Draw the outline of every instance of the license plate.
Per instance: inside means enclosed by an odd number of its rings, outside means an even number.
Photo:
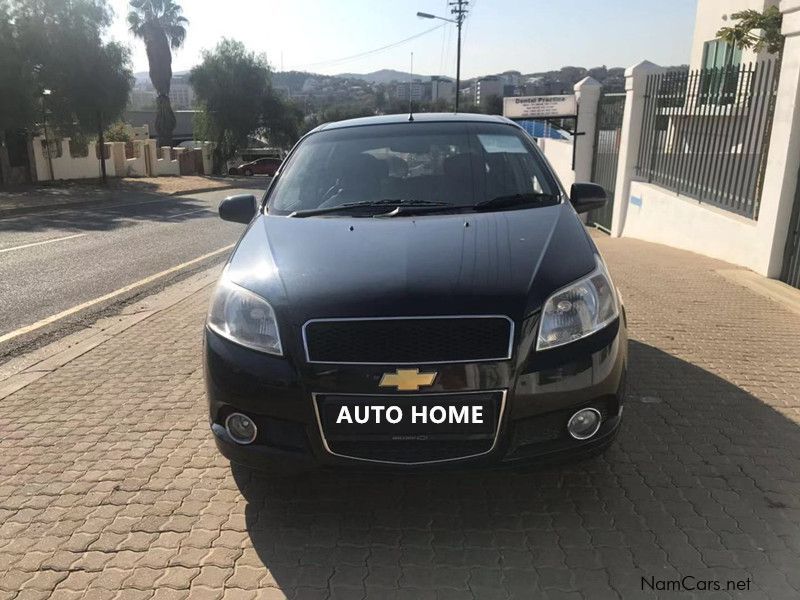
[[[367,397],[357,396],[317,396],[321,420],[328,439],[390,439],[394,440],[444,438],[462,439],[492,437],[496,429],[499,405],[497,397],[491,394],[467,394],[458,396],[442,395],[384,396]]]

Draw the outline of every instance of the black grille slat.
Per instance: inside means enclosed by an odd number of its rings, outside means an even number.
[[[512,334],[512,323],[503,317],[478,317],[456,318],[443,317],[431,319],[387,319],[312,321],[305,325],[305,337],[308,360],[315,362],[344,363],[376,363],[380,364],[454,362],[501,360],[509,358],[510,339]]]

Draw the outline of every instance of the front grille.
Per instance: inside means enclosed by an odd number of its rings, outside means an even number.
[[[307,358],[309,362],[328,363],[385,364],[410,364],[504,360],[510,358],[511,344],[513,336],[513,324],[510,319],[500,316],[485,317],[460,317],[318,320],[307,321],[303,329]]]
[[[415,464],[455,460],[483,455],[491,451],[495,444],[505,405],[505,392],[496,391],[462,394],[436,394],[360,396],[315,394],[314,401],[318,422],[325,446],[330,453],[343,457],[367,461],[406,464]],[[405,415],[409,413],[411,407],[457,406],[482,406],[485,419],[482,425],[460,423],[431,424],[411,423],[406,419],[393,426],[385,422],[341,425],[335,421],[341,407],[372,406],[402,406]]]

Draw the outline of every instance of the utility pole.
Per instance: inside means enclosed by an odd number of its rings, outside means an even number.
[[[447,18],[423,12],[417,12],[417,17],[428,19],[437,19],[456,24],[458,33],[457,42],[457,65],[455,99],[455,112],[458,112],[459,106],[460,88],[461,46],[461,42],[462,26],[467,14],[469,2],[468,0],[453,0],[448,3],[451,8],[450,12],[456,17],[453,19]]]
[[[411,52],[410,65],[409,93],[409,121],[413,121],[413,107],[412,100],[413,78],[413,64],[414,54],[415,53]]]
[[[451,7],[451,14],[455,15],[455,20],[457,27],[457,62],[455,108],[455,112],[458,112],[460,96],[460,78],[461,56],[461,46],[462,26],[468,10],[468,0],[454,0],[448,3]]]

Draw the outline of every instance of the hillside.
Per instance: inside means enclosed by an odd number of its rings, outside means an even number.
[[[408,82],[412,80],[428,81],[431,76],[413,74],[406,72],[389,69],[383,69],[365,74],[353,73],[344,73],[337,75],[337,77],[349,79],[359,79],[374,84],[388,84],[394,82]]]

